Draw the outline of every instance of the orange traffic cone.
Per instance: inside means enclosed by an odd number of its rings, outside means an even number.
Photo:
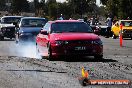
[[[121,29],[120,34],[120,47],[122,47],[123,42],[122,31],[122,26],[124,25],[120,24],[120,31]]]
[[[82,67],[82,77],[88,78],[89,74],[88,75],[88,71],[86,71],[85,72],[84,67]]]

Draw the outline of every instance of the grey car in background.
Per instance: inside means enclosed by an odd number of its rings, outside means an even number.
[[[15,38],[15,28],[17,24],[23,16],[3,16],[2,18],[1,16],[0,29],[0,40],[4,40],[5,36],[7,38],[13,39],[11,38]]]
[[[37,34],[38,34],[44,25],[46,24],[47,20],[45,18],[35,17],[23,17],[19,23],[19,24],[16,31],[15,38],[16,43],[34,42]]]

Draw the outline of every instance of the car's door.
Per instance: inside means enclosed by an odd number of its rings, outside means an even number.
[[[50,25],[51,24],[47,23],[45,25],[39,34],[38,33],[37,39],[37,41],[36,39],[40,52],[42,52],[47,48],[47,44],[49,40],[48,36],[48,32],[50,27]]]

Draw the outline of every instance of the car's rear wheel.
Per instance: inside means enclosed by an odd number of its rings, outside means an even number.
[[[4,36],[0,36],[0,40],[4,40]]]
[[[102,59],[103,57],[103,55],[95,55],[94,58],[97,59]]]

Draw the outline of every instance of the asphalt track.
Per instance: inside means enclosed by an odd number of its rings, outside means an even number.
[[[132,81],[132,40],[130,39],[124,39],[123,42],[123,47],[119,47],[119,39],[105,38],[101,36],[100,37],[103,42],[104,48],[104,58],[102,59],[94,59],[93,57],[77,58],[78,57],[66,59],[60,58],[59,60],[51,61],[45,59],[41,59],[40,55],[36,55],[36,49],[34,45],[33,44],[23,45],[18,45],[12,40],[7,39],[3,41],[0,41],[0,88],[82,88],[78,81],[78,77],[81,77],[81,68],[83,67],[87,70],[89,71],[89,79],[127,79],[131,81]],[[105,86],[99,85],[90,85],[85,88],[132,88],[132,86],[130,85],[103,85]]]

